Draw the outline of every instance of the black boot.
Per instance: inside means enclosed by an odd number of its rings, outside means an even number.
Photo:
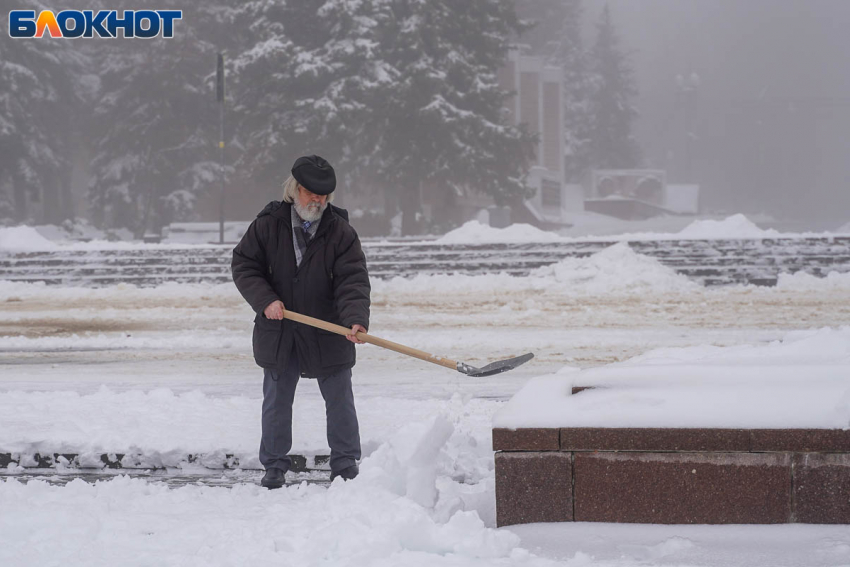
[[[331,472],[330,480],[333,481],[336,477],[340,477],[347,481],[352,479],[356,477],[359,473],[359,469],[356,464],[335,472]]]
[[[285,481],[285,471],[278,468],[268,468],[265,474],[261,481],[261,486],[271,489],[276,489],[282,487]]]

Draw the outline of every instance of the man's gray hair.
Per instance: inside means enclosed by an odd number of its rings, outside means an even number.
[[[293,176],[290,175],[283,184],[283,202],[290,203],[294,203],[298,192],[298,183]],[[328,196],[327,203],[332,203],[334,196],[334,192],[331,192]]]

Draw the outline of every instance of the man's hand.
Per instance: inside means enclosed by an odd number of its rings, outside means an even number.
[[[358,324],[352,326],[350,334],[346,335],[346,337],[348,340],[357,344],[365,344],[364,342],[356,337],[356,333],[360,331],[367,332],[367,329],[362,326]]]
[[[285,308],[283,302],[278,299],[267,306],[264,311],[264,314],[267,319],[281,320],[284,318],[284,314]]]

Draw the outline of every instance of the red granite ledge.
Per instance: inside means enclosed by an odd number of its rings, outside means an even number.
[[[559,451],[559,428],[523,428],[519,429],[493,428],[492,433],[493,450],[498,451]]]
[[[791,458],[788,454],[724,453],[575,453],[573,474],[574,488],[574,521],[676,524],[760,524],[787,523],[791,518]]]
[[[817,453],[850,453],[850,430],[832,429],[732,429],[710,428],[623,428],[579,427],[575,428],[496,428],[492,430],[493,450],[498,451],[565,451],[588,452],[596,451],[701,452],[782,452]]]
[[[572,471],[572,454],[555,452],[526,452],[508,453],[500,452],[495,455],[496,468],[495,489],[497,521],[498,526],[543,522],[564,522],[573,520]]]
[[[809,453],[807,454],[795,454],[793,458],[794,512],[793,521],[801,523],[824,524],[850,524],[850,454]]]
[[[850,452],[850,430],[834,429],[749,429],[751,440],[750,450],[754,452],[812,452],[841,453]]]
[[[700,451],[745,452],[749,450],[750,439],[747,431],[738,429],[634,428],[561,428],[560,433],[560,447],[562,451]]]

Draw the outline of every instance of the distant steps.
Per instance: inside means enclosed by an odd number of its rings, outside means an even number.
[[[153,286],[168,282],[193,283],[223,283],[231,281],[230,268],[232,245],[211,245],[207,247],[177,248],[155,248],[26,252],[13,253],[0,251],[0,279],[31,282],[42,281],[49,285],[100,287],[124,282],[140,286]],[[802,271],[817,276],[824,276],[831,272],[850,272],[850,237],[844,237],[634,241],[627,243],[635,252],[655,258],[661,263],[706,286],[741,284],[775,285],[779,274]],[[371,276],[379,278],[450,273],[477,275],[503,272],[519,276],[528,275],[532,270],[571,257],[587,257],[615,243],[611,241],[515,244],[450,244],[367,241],[363,245]]]

